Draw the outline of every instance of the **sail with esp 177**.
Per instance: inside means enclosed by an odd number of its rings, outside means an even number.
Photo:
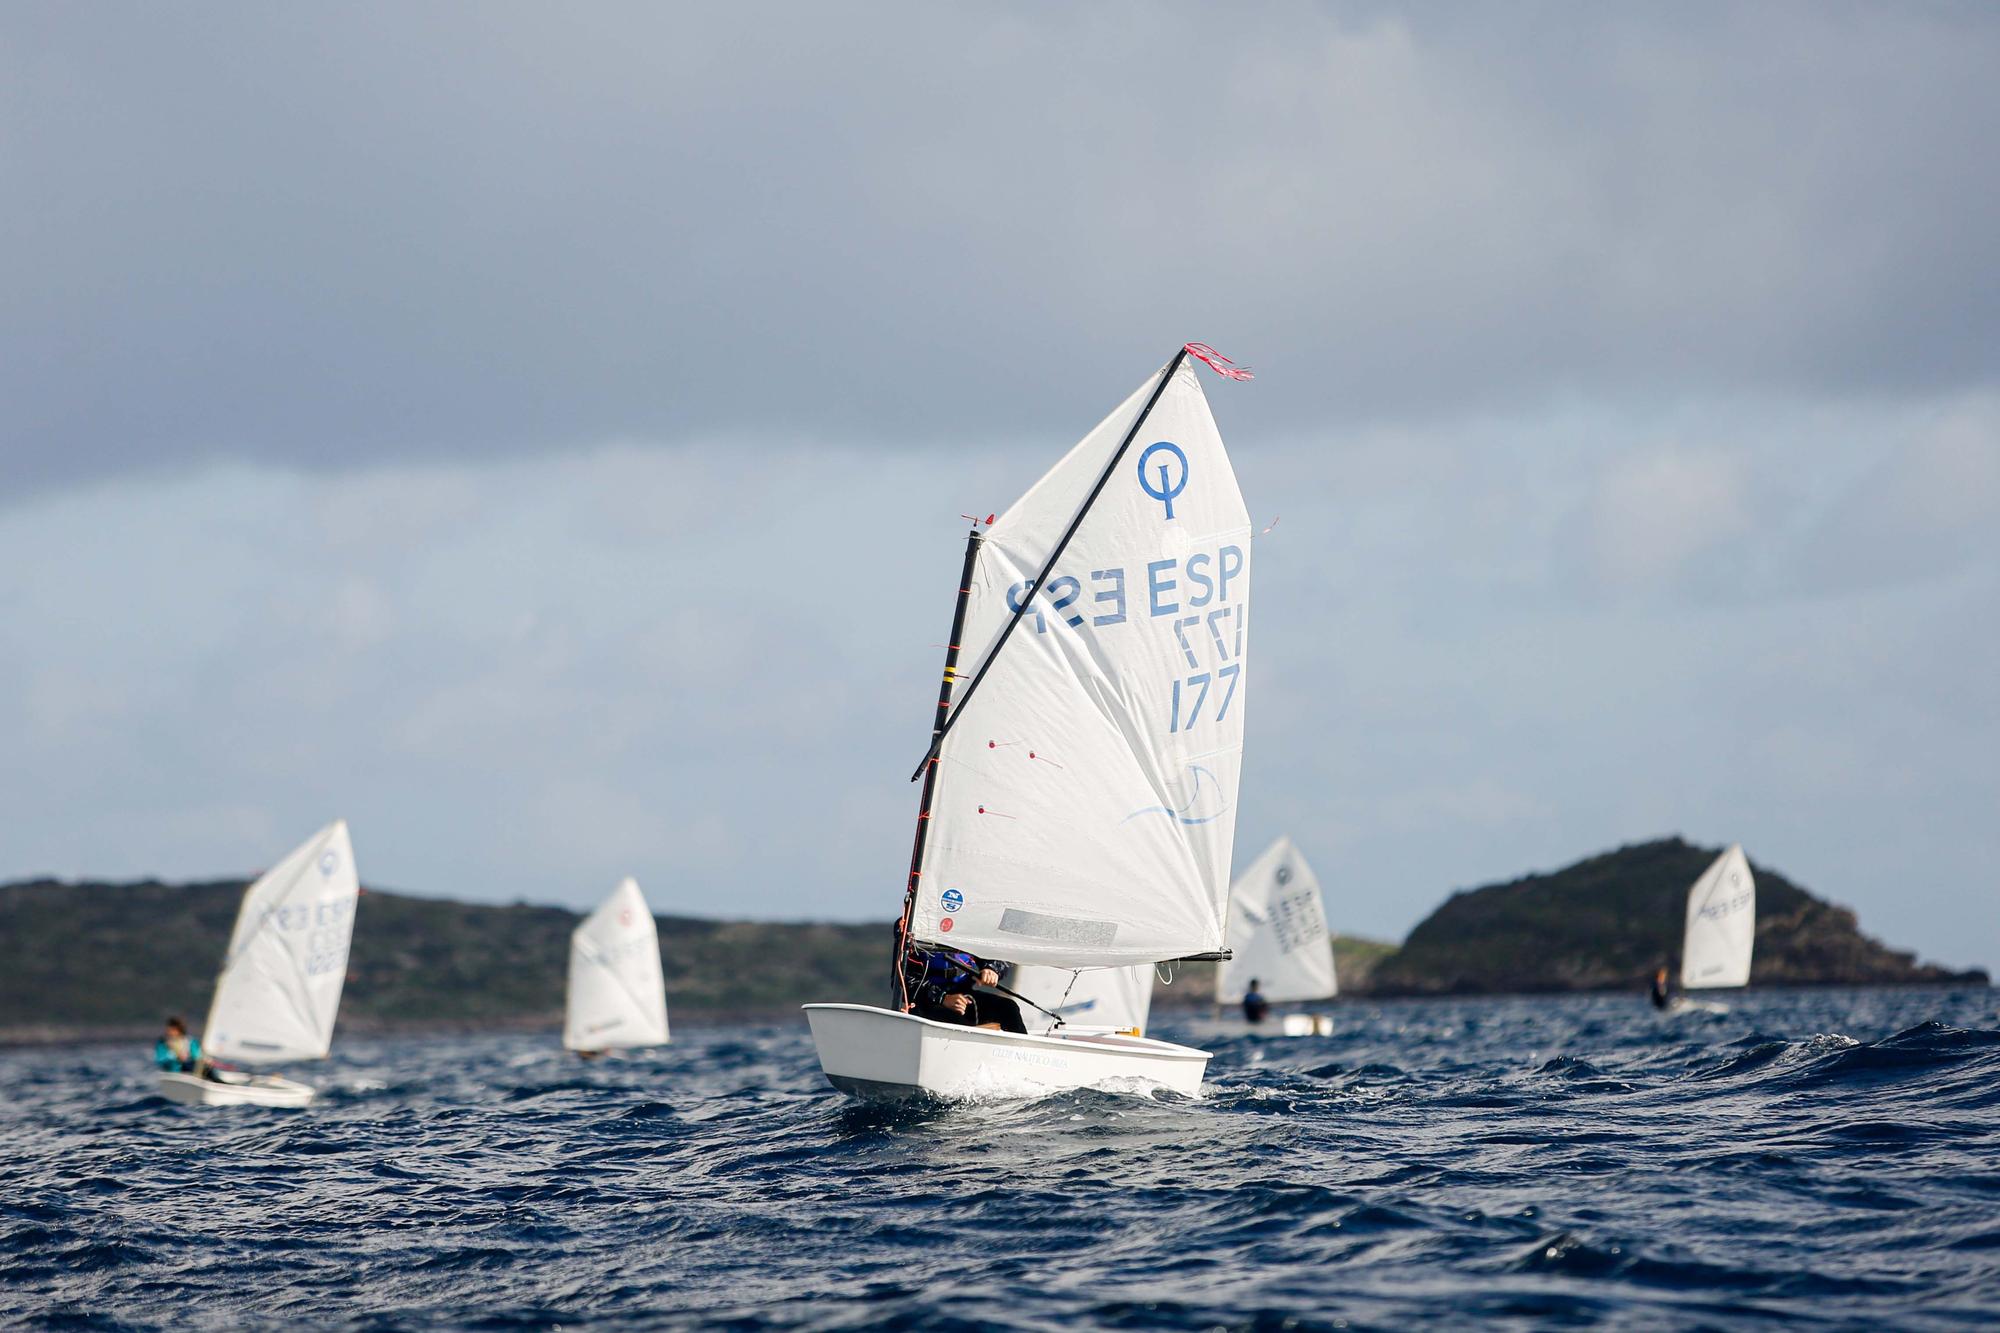
[[[971,533],[931,746],[919,771],[924,787],[898,945],[963,950],[982,957],[1071,970],[1223,956],[1246,700],[1252,529],[1227,453],[1192,365],[1198,359],[1234,378],[1248,377],[1207,348],[1191,343],[1137,389],[988,528]],[[871,1096],[944,1091],[1001,1070],[1037,1086],[1079,1086],[1122,1072],[1195,1091],[1206,1053],[1120,1034],[1025,1036],[955,1026],[910,1014],[907,994],[894,1007],[807,1005],[824,1068],[837,1087]],[[1048,1042],[1026,1059],[1008,1043]]]

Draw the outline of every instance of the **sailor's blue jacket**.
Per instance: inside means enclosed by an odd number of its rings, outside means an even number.
[[[968,953],[911,946],[904,959],[904,980],[911,1003],[938,1007],[946,996],[954,994],[970,994],[978,984],[980,971],[992,965]]]
[[[174,1052],[163,1037],[156,1041],[154,1056],[156,1065],[162,1070],[178,1072],[191,1072],[202,1057],[199,1037],[188,1037],[189,1059],[184,1062]]]

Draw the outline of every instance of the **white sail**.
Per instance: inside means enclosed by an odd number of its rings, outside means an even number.
[[[968,598],[959,693],[994,650],[1010,615],[1078,514],[1088,510],[1044,589],[959,713],[944,742],[911,925],[911,936],[999,959],[1073,967],[1127,965],[1221,950],[1237,803],[1246,690],[1251,526],[1226,453],[1190,362],[1176,370],[1093,503],[1090,494],[1161,380],[1155,374],[991,526],[979,551]]]
[[[626,877],[611,895],[572,932],[564,1041],[567,1049],[597,1051],[662,1045],[670,1040],[662,968],[655,922],[635,880]]]
[[[249,887],[241,905],[203,1035],[205,1055],[248,1064],[323,1058],[328,1053],[345,976],[359,887],[348,827],[338,820],[309,839]]]
[[[1684,990],[1744,986],[1749,982],[1755,931],[1755,888],[1751,870],[1740,845],[1733,845],[1709,867],[1690,890],[1687,907],[1680,983]]]
[[[1273,1002],[1325,999],[1338,993],[1335,969],[1321,886],[1308,863],[1288,837],[1279,837],[1232,885],[1228,939],[1232,957],[1219,969],[1217,1002],[1240,1003],[1250,980],[1258,981],[1260,993]]]
[[[1144,1030],[1149,1019],[1154,977],[1153,964],[1128,967],[1074,970],[1039,966],[1018,966],[1007,984],[1043,1010],[1057,1014],[1068,1023],[1078,1026]],[[1040,1015],[1024,1011],[1032,1031]]]

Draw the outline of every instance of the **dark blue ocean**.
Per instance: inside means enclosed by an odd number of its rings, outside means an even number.
[[[1081,1093],[1020,1102],[888,1111],[847,1102],[821,1081],[803,1020],[776,1028],[685,1030],[657,1057],[583,1067],[557,1050],[554,1036],[341,1041],[335,1059],[305,1074],[324,1094],[308,1112],[182,1109],[152,1098],[144,1048],[0,1052],[0,1324],[72,1327],[951,1327],[1398,1328],[1476,1321],[1491,1326],[1970,1328],[2000,1323],[2000,991],[1753,991],[1727,1015],[1659,1019],[1636,997],[1339,1003],[1336,1038],[1257,1038],[1169,1020],[1158,1032],[1206,1043],[1217,1053],[1201,1100]]]

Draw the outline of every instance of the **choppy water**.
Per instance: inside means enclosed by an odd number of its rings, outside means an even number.
[[[313,1077],[326,1092],[309,1112],[183,1109],[152,1099],[144,1049],[0,1053],[0,1323],[168,1327],[292,1324],[435,1328],[576,1325],[1406,1327],[1476,1319],[1490,1325],[1763,1326],[1775,1323],[1964,1327],[2000,1321],[2000,991],[1770,992],[1739,997],[1731,1015],[1657,1019],[1636,997],[1340,1004],[1337,1038],[1288,1040],[1161,1026],[1216,1051],[1204,1097],[1194,1102],[1091,1093],[903,1112],[864,1109],[822,1083],[804,1026],[684,1033],[672,1049],[642,1060],[580,1067],[545,1039],[351,1040]]]

